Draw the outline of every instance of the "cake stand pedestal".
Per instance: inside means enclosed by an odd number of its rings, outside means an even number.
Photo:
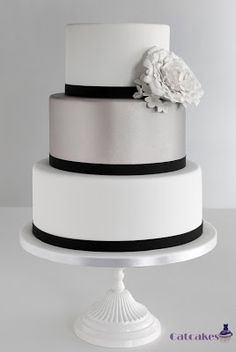
[[[125,287],[123,282],[124,274],[124,268],[131,267],[139,267],[159,265],[164,265],[193,259],[203,255],[211,251],[215,246],[217,242],[217,234],[215,229],[211,224],[204,222],[203,234],[197,239],[187,244],[163,249],[147,251],[131,252],[94,252],[71,250],[53,246],[40,241],[32,233],[31,224],[27,224],[22,230],[20,234],[20,242],[22,247],[28,252],[41,258],[60,263],[83,266],[106,267],[114,267],[114,272],[113,283],[102,299],[94,303],[85,313],[80,315],[76,320],[74,324],[74,330],[77,336],[91,344],[106,347],[134,347],[144,345],[157,339],[161,332],[161,326],[159,321],[148,310],[144,305],[136,301],[131,294]]]

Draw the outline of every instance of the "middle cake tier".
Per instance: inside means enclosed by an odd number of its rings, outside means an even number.
[[[50,164],[56,168],[69,171],[102,174],[143,174],[165,172],[181,169],[186,166],[185,153],[185,110],[183,106],[178,104],[171,104],[167,113],[160,113],[146,108],[145,102],[132,99],[104,99],[69,97],[62,94],[55,94],[50,97]]]
[[[33,171],[33,231],[36,236],[47,243],[74,249],[123,251],[130,250],[145,250],[171,246],[186,243],[194,239],[200,235],[202,230],[202,194],[201,171],[200,167],[189,161],[184,169],[169,173],[140,176],[116,176],[79,174],[58,170],[50,166],[46,159],[35,164]]]

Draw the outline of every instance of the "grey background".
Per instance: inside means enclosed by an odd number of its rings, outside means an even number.
[[[101,0],[97,1],[87,0],[0,0],[0,160],[1,164],[0,181],[0,206],[27,206],[31,204],[31,173],[32,163],[48,155],[48,96],[52,93],[63,91],[64,85],[64,29],[66,23],[75,22],[141,22],[166,23],[171,26],[171,48],[187,62],[203,84],[205,95],[198,109],[188,108],[187,149],[188,157],[200,164],[203,169],[204,207],[236,207],[236,164],[235,159],[236,145],[235,92],[235,68],[236,56],[235,41],[236,27],[235,22],[236,4],[235,0],[152,0]]]

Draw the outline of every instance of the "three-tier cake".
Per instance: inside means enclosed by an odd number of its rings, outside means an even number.
[[[202,193],[201,170],[197,164],[186,160],[185,139],[185,106],[189,103],[198,103],[202,93],[200,84],[184,61],[169,50],[169,26],[156,24],[74,24],[66,26],[66,76],[65,93],[55,94],[50,97],[50,157],[35,164],[33,170],[33,234],[40,240],[52,245],[71,249],[97,251],[141,251],[175,246],[187,243],[201,236],[203,227],[202,214]]]

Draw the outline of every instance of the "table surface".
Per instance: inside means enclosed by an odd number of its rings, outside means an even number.
[[[0,208],[1,243],[0,248],[1,287],[0,296],[0,350],[6,352],[20,351],[29,352],[50,351],[65,352],[114,351],[114,349],[106,349],[90,345],[78,339],[74,334],[72,328],[75,318],[97,299],[103,296],[105,290],[111,287],[112,269],[106,268],[81,267],[55,263],[43,260],[26,253],[19,245],[19,229],[31,219],[31,208]],[[145,304],[152,313],[162,322],[162,336],[152,344],[127,351],[138,350],[148,352],[160,351],[165,352],[189,352],[222,351],[227,352],[236,351],[236,316],[235,281],[236,257],[235,253],[236,243],[235,231],[236,225],[236,210],[205,210],[204,215],[205,219],[213,224],[218,229],[218,245],[213,251],[202,257],[190,261],[158,267],[131,268],[126,270],[125,284],[137,300]],[[228,323],[234,335],[229,343],[222,343],[218,341],[172,341],[170,337],[171,333],[180,334],[190,333],[195,334],[217,334],[223,328],[223,323]]]

